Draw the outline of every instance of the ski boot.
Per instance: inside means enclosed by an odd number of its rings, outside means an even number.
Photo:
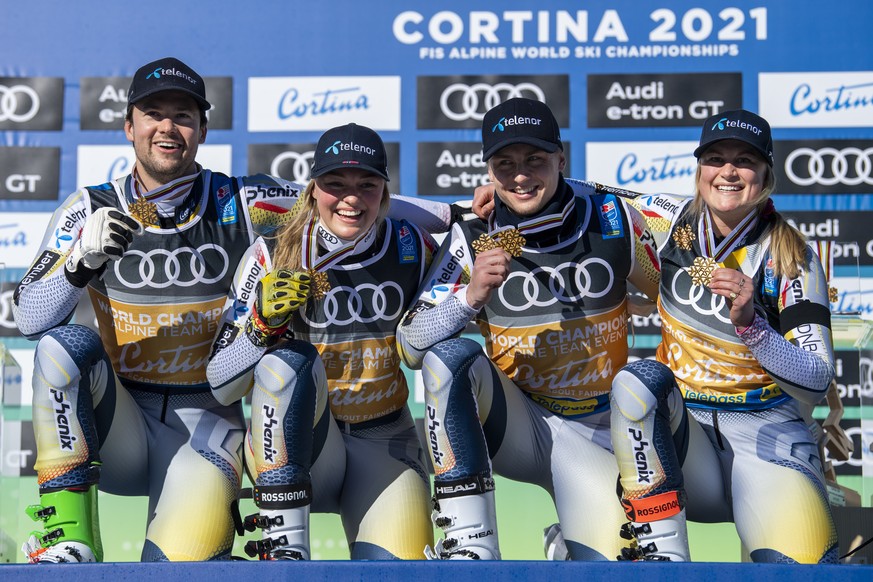
[[[284,486],[255,486],[254,491],[254,501],[260,512],[246,517],[242,526],[248,531],[263,530],[263,539],[247,542],[244,548],[247,555],[263,560],[310,560],[309,529],[311,498],[311,484]]]
[[[102,562],[103,552],[99,531],[99,524],[97,506],[97,485],[92,485],[76,489],[72,488],[40,494],[40,504],[28,506],[25,511],[35,521],[41,521],[44,525],[44,531],[33,531],[27,541],[22,545],[22,550],[30,563],[65,563]]]
[[[436,494],[433,499],[434,509],[432,516],[435,525],[445,531],[445,538],[438,541],[433,548],[425,547],[425,557],[430,560],[500,560],[500,554],[497,530],[493,478],[477,478],[460,481],[440,482],[435,483]],[[460,496],[457,491],[465,491]]]

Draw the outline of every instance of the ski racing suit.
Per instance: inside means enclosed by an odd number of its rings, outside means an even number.
[[[493,504],[493,471],[503,476],[543,487],[553,498],[573,559],[612,560],[623,544],[617,533],[624,516],[616,494],[617,466],[610,446],[608,396],[613,375],[627,362],[628,281],[653,298],[659,275],[653,240],[638,212],[614,195],[596,191],[592,184],[561,179],[555,195],[537,216],[517,218],[495,197],[496,210],[488,222],[479,219],[455,223],[426,279],[418,300],[397,331],[405,364],[422,371],[427,403],[426,433],[435,472],[435,500],[441,514],[436,523],[447,533],[437,550],[448,554],[500,558]],[[480,312],[468,306],[465,297],[475,257],[472,243],[481,235],[507,226],[516,226],[526,240],[520,256],[511,259],[509,276]],[[475,340],[457,337],[471,320],[476,320],[484,338],[485,350]]]
[[[837,538],[829,507],[817,442],[811,430],[810,409],[824,396],[834,372],[827,282],[817,255],[810,249],[798,278],[775,277],[769,223],[765,215],[740,225],[708,254],[702,250],[708,237],[703,216],[696,223],[687,210],[691,200],[662,195],[640,196],[634,200],[657,238],[662,272],[658,305],[663,335],[654,360],[632,362],[615,377],[612,395],[612,436],[621,475],[623,500],[632,523],[649,525],[641,537],[663,551],[674,535],[684,536],[685,518],[702,522],[734,521],[744,549],[755,562],[836,562]],[[748,328],[738,331],[730,321],[727,300],[692,280],[694,259],[712,255],[721,266],[739,270],[754,280],[755,318]]]
[[[272,524],[281,515],[282,525],[268,528],[257,553],[267,553],[281,538],[300,558],[309,559],[308,511],[340,513],[352,559],[422,559],[424,547],[431,543],[429,480],[422,447],[407,403],[409,393],[396,345],[396,327],[413,300],[437,248],[431,236],[409,223],[389,219],[374,227],[372,240],[326,271],[331,289],[321,298],[310,297],[292,318],[293,339],[269,347],[258,345],[244,330],[254,302],[255,284],[271,269],[268,245],[258,240],[239,267],[208,374],[219,401],[233,401],[252,391],[252,418],[246,448],[247,462],[255,483],[255,500],[262,516]],[[334,237],[323,227],[318,228],[318,239]]]
[[[100,207],[113,207],[126,214],[134,199],[131,174],[99,186],[83,188],[70,195],[53,215],[39,254],[13,294],[13,310],[17,325],[24,336],[37,339],[33,388],[33,420],[37,443],[36,467],[41,494],[67,490],[101,490],[120,495],[148,495],[149,503],[143,560],[205,560],[229,557],[234,537],[232,505],[236,503],[240,484],[245,426],[240,402],[217,403],[206,380],[206,367],[237,264],[260,232],[269,232],[287,220],[303,186],[265,175],[233,178],[201,169],[188,192],[166,207],[159,205],[160,220],[134,239],[122,259],[110,262],[83,287],[73,285],[65,275],[64,264],[83,229],[86,219]],[[435,229],[447,221],[447,208],[421,211],[419,202],[403,201],[401,211]],[[99,335],[86,326],[68,323],[86,287],[93,304]],[[101,546],[96,518],[84,529],[93,529],[93,544]]]

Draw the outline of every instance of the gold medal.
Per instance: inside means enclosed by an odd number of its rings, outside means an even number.
[[[690,251],[692,247],[692,243],[696,238],[691,226],[686,224],[676,229],[673,234],[673,239],[678,247],[682,250]]]
[[[712,278],[712,273],[718,264],[712,257],[696,257],[693,262],[692,266],[686,269],[692,280],[692,285],[708,286]]]
[[[501,248],[514,257],[520,257],[522,253],[522,249],[526,242],[525,237],[516,229],[507,229],[496,234],[496,239],[490,235],[485,233],[481,234],[472,244],[473,249],[478,254],[496,248]]]
[[[321,299],[330,291],[331,287],[329,282],[327,273],[311,269],[307,271],[311,279],[310,290],[310,296],[315,299]]]
[[[482,233],[472,244],[472,247],[477,254],[496,248],[499,246],[493,238],[486,233]]]
[[[829,301],[831,303],[835,303],[837,302],[839,298],[838,289],[835,287],[829,287],[828,291]]]
[[[158,225],[157,205],[143,198],[138,198],[137,200],[130,204],[128,208],[132,216],[145,226]]]
[[[525,238],[518,230],[513,228],[500,233],[498,243],[500,247],[514,257],[520,257],[522,253],[522,249],[526,242]]]

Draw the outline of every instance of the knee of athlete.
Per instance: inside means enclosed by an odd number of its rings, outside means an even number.
[[[312,376],[311,372],[314,364],[318,361],[319,357],[317,350],[310,343],[298,341],[266,354],[256,366],[254,371],[255,387],[274,394],[278,394],[295,388],[298,382],[305,381]]]
[[[53,329],[42,336],[36,345],[34,362],[36,375],[41,381],[33,384],[44,383],[51,387],[61,388],[78,384],[87,369],[101,359],[103,354],[101,341],[96,332],[84,326],[78,325],[69,325]]]
[[[639,421],[657,408],[659,402],[667,399],[673,390],[675,381],[671,371],[665,365],[653,360],[644,359],[628,364],[619,371],[613,379],[610,397],[612,409],[618,412],[631,421]]]
[[[453,338],[439,343],[429,350],[423,359],[422,378],[426,394],[437,395],[459,384],[455,379],[469,377],[470,368],[477,359],[486,357],[480,344],[467,338]]]

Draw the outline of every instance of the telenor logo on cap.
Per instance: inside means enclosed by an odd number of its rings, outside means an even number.
[[[749,123],[736,121],[725,118],[721,118],[712,126],[711,130],[724,130],[728,127],[734,127],[747,130],[757,135],[761,135],[762,131],[761,129]]]
[[[192,84],[196,85],[197,81],[192,77],[186,73],[178,71],[174,68],[165,69],[161,67],[159,67],[146,76],[146,79],[153,78],[160,79],[162,75],[173,76],[183,79]]]
[[[325,149],[323,153],[331,153],[335,155],[339,155],[340,151],[350,151],[362,153],[369,155],[374,155],[377,153],[375,148],[363,145],[357,144],[353,142],[344,143],[338,140]]]
[[[498,131],[503,132],[507,126],[533,125],[538,126],[542,124],[542,119],[529,117],[514,116],[509,118],[503,117],[492,127],[492,133],[496,133]]]

